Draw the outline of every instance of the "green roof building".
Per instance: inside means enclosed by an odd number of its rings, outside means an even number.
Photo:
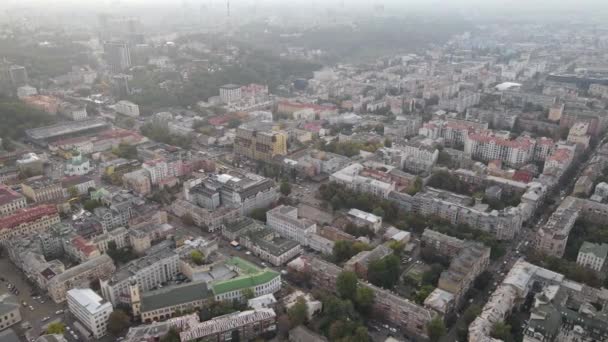
[[[280,290],[281,283],[280,274],[268,268],[262,269],[247,261],[240,258],[234,257],[229,260],[225,265],[234,267],[240,275],[232,279],[213,282],[210,286],[216,300],[226,301],[227,300],[242,299],[244,290],[251,289],[256,297],[263,295],[274,293]]]

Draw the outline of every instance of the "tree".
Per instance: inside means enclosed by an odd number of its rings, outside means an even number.
[[[284,196],[288,196],[291,192],[291,186],[287,180],[288,179],[283,179],[281,182],[280,187],[280,191]]]
[[[269,210],[266,208],[257,208],[253,210],[252,210],[250,214],[248,215],[252,218],[259,221],[266,222],[266,212]]]
[[[481,313],[482,309],[481,305],[473,304],[466,309],[464,313],[464,319],[466,324],[468,325],[474,321],[477,316]]]
[[[288,309],[287,313],[291,323],[291,326],[294,327],[305,323],[307,319],[308,313],[308,307],[304,298],[300,297],[297,301],[292,307]]]
[[[69,196],[72,198],[78,197],[79,195],[78,189],[74,186],[70,186],[67,191],[68,191]]]
[[[83,208],[88,211],[91,212],[96,208],[102,206],[102,204],[100,201],[96,200],[88,199],[90,200],[86,200],[83,205]]]
[[[442,319],[438,317],[436,317],[427,324],[427,333],[431,342],[437,342],[442,337],[446,334],[446,328],[444,323]]]
[[[368,270],[368,278],[369,282],[377,286],[389,289],[392,289],[398,281],[400,276],[399,267],[399,259],[396,255],[392,254],[381,259],[372,261],[369,265]]]
[[[369,340],[369,334],[367,328],[363,326],[360,326],[355,329],[355,333],[354,334],[349,340],[349,341],[356,342],[368,342]]]
[[[512,341],[511,332],[511,326],[503,322],[496,322],[492,328],[491,333],[491,337],[502,340],[506,342],[508,341]]]
[[[423,273],[422,278],[422,283],[431,285],[436,286],[436,285],[443,270],[443,266],[439,264],[431,264],[431,269]]]
[[[356,292],[355,301],[356,306],[359,312],[364,314],[368,314],[371,310],[373,303],[375,294],[370,288],[366,287],[359,287]]]
[[[393,240],[388,243],[389,248],[391,248],[392,249],[394,254],[397,255],[401,255],[403,252],[405,248],[405,244],[399,241]]]
[[[376,207],[376,209],[375,207],[372,213],[377,216],[382,217],[386,216],[385,215],[385,214],[384,210],[380,207]]]
[[[64,324],[60,322],[52,322],[54,323],[50,323],[47,328],[47,334],[62,334],[65,332],[65,328],[66,329]]]
[[[167,334],[159,340],[161,341],[159,342],[180,342],[180,338],[179,333],[175,328],[171,328]]]
[[[435,288],[431,285],[423,285],[416,293],[414,298],[417,303],[419,304],[423,304],[425,300],[434,289]]]
[[[108,319],[108,324],[107,329],[112,335],[117,336],[124,332],[130,326],[131,322],[129,316],[122,310],[118,309],[113,311],[110,315]]]
[[[241,291],[244,298],[249,299],[251,299],[255,297],[255,293],[253,289],[251,288],[246,288]]]
[[[189,213],[185,213],[181,218],[182,223],[183,223],[188,226],[195,226],[196,224],[191,214]]]
[[[336,281],[336,288],[338,293],[341,298],[348,299],[354,299],[356,295],[357,287],[357,277],[355,273],[350,271],[342,271],[339,275]]]
[[[190,256],[192,260],[196,265],[200,265],[204,264],[205,261],[204,256],[199,250],[193,250],[192,252],[191,250]]]
[[[386,138],[384,142],[384,146],[388,148],[391,148],[392,147],[392,143],[391,139],[387,138]]]

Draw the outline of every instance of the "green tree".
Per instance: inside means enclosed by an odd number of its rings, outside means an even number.
[[[79,195],[78,189],[74,186],[70,186],[67,191],[68,191],[69,196],[72,198],[78,197]]]
[[[369,334],[367,328],[363,326],[358,326],[355,330],[354,334],[349,340],[349,341],[356,342],[368,342],[369,340]]]
[[[86,210],[91,212],[96,208],[102,206],[102,204],[101,202],[97,200],[93,200],[89,199],[84,202],[83,207]]]
[[[491,332],[491,337],[502,340],[506,342],[512,341],[511,332],[511,326],[507,324],[504,322],[498,322],[493,325]]]
[[[269,210],[266,208],[257,208],[253,210],[252,210],[250,214],[248,215],[252,218],[259,221],[266,222],[266,212]]]
[[[405,244],[399,241],[393,240],[388,243],[389,248],[391,248],[392,249],[394,254],[399,256],[400,255],[402,254],[405,248]]]
[[[370,314],[371,310],[374,300],[375,293],[369,288],[361,286],[357,288],[355,299],[355,303],[358,311],[364,314]]]
[[[427,324],[427,333],[431,342],[436,342],[440,340],[440,338],[446,335],[447,331],[444,323],[442,319],[438,317],[437,317],[433,319]]]
[[[391,139],[387,138],[386,138],[384,142],[384,146],[388,148],[391,148],[392,147],[392,143]]]
[[[300,297],[297,301],[292,307],[288,309],[287,313],[291,323],[292,327],[294,327],[305,323],[307,319],[308,311],[308,307],[304,298]]]
[[[477,316],[481,313],[482,309],[481,305],[473,304],[466,309],[463,315],[464,315],[464,319],[466,324],[468,325],[474,321]]]
[[[385,214],[384,210],[380,207],[376,207],[376,209],[375,207],[372,213],[377,216],[382,217],[386,216],[385,215]]]
[[[242,290],[242,294],[244,298],[249,299],[251,299],[255,297],[255,293],[253,289],[251,288],[246,288]]]
[[[353,300],[355,298],[357,290],[357,277],[355,273],[350,271],[342,271],[338,276],[336,283],[336,288],[338,293],[341,298]]]
[[[280,191],[284,196],[288,196],[291,192],[291,186],[287,180],[288,179],[283,179],[281,182],[280,187]]]
[[[435,288],[431,285],[423,285],[416,293],[414,299],[418,304],[423,304],[425,300],[429,295]]]
[[[60,322],[52,322],[54,323],[50,323],[47,328],[47,334],[64,334],[64,333],[66,329],[64,324]]]
[[[115,336],[118,336],[129,328],[131,324],[129,316],[122,310],[116,308],[110,315],[108,319],[108,324],[107,328],[110,333]]]
[[[204,256],[199,250],[192,250],[190,254],[191,259],[196,265],[200,265],[204,264],[205,261]]]
[[[377,286],[384,287],[382,288],[392,289],[399,279],[400,272],[399,271],[399,258],[394,254],[385,257],[381,259],[372,261],[369,265],[368,270],[368,278],[369,282]]]

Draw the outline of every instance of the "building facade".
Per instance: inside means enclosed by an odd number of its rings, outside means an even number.
[[[111,303],[105,301],[90,288],[77,288],[67,291],[67,297],[68,309],[76,318],[80,322],[91,332],[94,337],[98,339],[106,335],[109,316],[114,311]]]

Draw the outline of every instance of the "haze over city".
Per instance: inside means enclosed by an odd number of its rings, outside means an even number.
[[[114,341],[133,342],[240,341],[353,342],[608,342],[608,30],[606,1],[424,0],[115,0],[85,1],[5,0],[0,3],[0,342]]]

